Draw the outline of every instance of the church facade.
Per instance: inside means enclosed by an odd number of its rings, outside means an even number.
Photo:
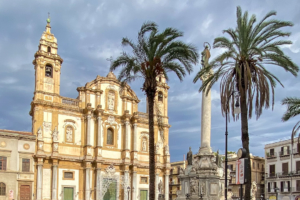
[[[34,175],[33,198],[39,200],[76,200],[88,200],[92,199],[101,200],[147,200],[149,193],[149,144],[148,113],[138,112],[138,105],[140,101],[129,85],[122,85],[111,71],[106,77],[99,76],[84,86],[76,88],[79,96],[75,99],[60,96],[60,79],[63,60],[57,53],[57,40],[51,32],[50,19],[48,19],[46,28],[41,37],[38,50],[34,56],[33,64],[35,69],[35,90],[30,112],[32,119],[32,131],[36,138],[36,149],[34,157],[35,162]],[[158,78],[158,89],[155,101],[155,120],[156,168],[156,199],[160,194],[164,194],[167,200],[169,195],[169,181],[170,159],[168,139],[170,126],[168,122],[168,87],[163,76]]]

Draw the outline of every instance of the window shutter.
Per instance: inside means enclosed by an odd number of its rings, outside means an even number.
[[[290,181],[288,181],[288,190],[290,193]]]
[[[281,192],[283,192],[284,188],[284,183],[285,182],[281,181]]]
[[[270,182],[268,182],[268,192],[270,192]]]

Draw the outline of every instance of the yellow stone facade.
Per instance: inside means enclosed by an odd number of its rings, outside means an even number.
[[[39,48],[35,55],[33,62],[35,70],[35,90],[30,112],[32,119],[32,131],[37,136],[35,160],[35,168],[34,199],[41,200],[86,199],[108,199],[107,194],[116,195],[116,199],[143,200],[145,194],[149,195],[148,187],[149,179],[149,150],[148,141],[149,137],[148,122],[148,113],[138,112],[138,105],[140,101],[129,85],[122,86],[115,76],[111,71],[106,77],[97,76],[95,80],[88,82],[85,86],[76,88],[79,96],[75,99],[60,96],[60,80],[61,72],[63,60],[57,53],[57,40],[51,32],[50,21],[49,21],[39,43]],[[168,142],[169,138],[168,107],[168,91],[169,87],[163,77],[158,77],[158,88],[156,100],[155,123],[156,165],[156,199],[160,194],[166,194],[168,200],[169,186],[170,156]]]

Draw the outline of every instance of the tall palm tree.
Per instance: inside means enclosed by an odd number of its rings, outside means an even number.
[[[212,60],[207,67],[202,68],[194,78],[194,82],[198,81],[200,77],[214,69],[215,73],[205,80],[198,91],[208,91],[220,78],[220,86],[221,108],[223,116],[227,112],[231,112],[234,119],[234,96],[232,94],[234,90],[239,92],[239,101],[241,109],[241,135],[242,145],[247,151],[246,157],[250,160],[248,124],[248,117],[252,118],[253,102],[255,100],[255,113],[257,120],[262,113],[262,109],[270,107],[270,101],[272,101],[272,109],[274,105],[274,89],[277,82],[283,86],[279,79],[264,67],[268,66],[272,67],[277,66],[282,68],[296,77],[299,68],[280,48],[281,45],[289,45],[293,42],[286,40],[280,40],[281,37],[290,36],[291,33],[280,30],[283,28],[293,26],[291,22],[270,19],[270,17],[276,15],[276,11],[271,11],[256,24],[256,15],[252,15],[249,19],[248,12],[242,13],[241,7],[237,7],[237,25],[235,29],[230,28],[222,32],[229,35],[229,38],[225,37],[219,37],[214,39],[214,48],[223,48],[225,51]],[[251,181],[246,184],[245,200],[250,200]],[[249,162],[247,167],[249,171],[246,175],[247,180],[251,180],[251,167]],[[226,105],[228,97],[230,106]]]
[[[127,38],[122,38],[122,45],[131,47],[132,51],[132,55],[125,52],[113,61],[110,68],[111,71],[116,69],[121,66],[122,68],[118,77],[119,81],[126,82],[130,82],[138,78],[142,78],[144,82],[141,89],[145,92],[148,100],[149,128],[149,162],[150,184],[149,188],[150,192],[149,194],[150,200],[155,200],[155,161],[154,126],[154,100],[157,89],[157,80],[158,76],[163,74],[167,81],[168,79],[168,72],[174,72],[181,82],[187,71],[189,74],[193,69],[193,64],[197,64],[199,56],[196,49],[193,45],[185,43],[176,39],[183,36],[183,33],[173,28],[166,28],[163,32],[159,33],[157,24],[153,22],[147,22],[142,25],[138,35],[137,43],[136,44]]]

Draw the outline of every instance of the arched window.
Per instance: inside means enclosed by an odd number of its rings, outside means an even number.
[[[158,101],[161,101],[162,103],[163,99],[163,94],[160,90],[158,93]]]
[[[48,46],[47,48],[47,52],[50,52],[51,54],[51,47]]]
[[[114,136],[113,129],[109,128],[107,130],[107,142],[105,142],[109,145],[113,145],[114,141]]]
[[[0,184],[0,196],[5,196],[6,194],[6,186],[2,181]]]
[[[49,64],[47,64],[45,68],[45,76],[48,77],[52,78],[53,76],[53,70],[51,65]]]

